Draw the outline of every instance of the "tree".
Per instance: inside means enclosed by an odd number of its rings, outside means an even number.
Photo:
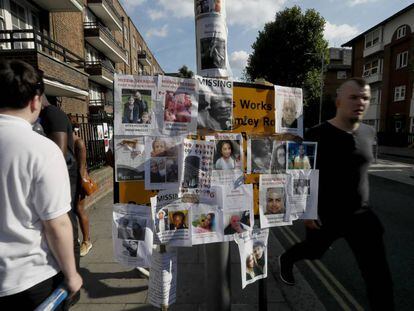
[[[191,78],[195,75],[194,74],[191,70],[190,71],[186,65],[184,65],[180,68],[179,68],[178,72],[178,76],[184,78]]]
[[[325,20],[319,13],[312,9],[307,10],[304,14],[299,6],[286,9],[277,13],[274,21],[267,23],[259,34],[252,46],[254,52],[250,55],[246,71],[246,79],[252,81],[257,78],[262,78],[274,84],[286,86],[299,87],[304,89],[304,95],[305,106],[314,105],[318,105],[320,96],[321,70],[321,65],[322,55],[325,62],[328,58],[327,42],[323,36]]]

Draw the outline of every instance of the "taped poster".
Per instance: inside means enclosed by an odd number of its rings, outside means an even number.
[[[204,78],[200,76],[195,76],[198,94],[198,128],[208,129],[218,131],[230,130],[232,128],[233,110],[233,105],[232,101],[233,95],[233,81],[228,80],[209,78]]]
[[[198,140],[184,139],[183,148],[183,167],[181,176],[180,191],[183,196],[194,196],[198,197],[205,196],[209,196],[211,191],[211,175],[214,143],[205,141]]]
[[[253,184],[244,184],[234,189],[232,186],[223,186],[217,187],[218,201],[223,213],[223,230],[224,234],[223,241],[230,241],[234,240],[233,234],[240,233],[252,229],[254,224],[253,203]]]
[[[286,184],[288,180],[288,175],[282,174],[276,174],[274,175],[266,174],[264,175],[260,175],[259,184],[259,206],[260,224],[260,228],[264,228],[280,226],[291,225],[292,221],[285,221],[286,218],[289,218],[290,212],[290,207],[287,203],[286,198]]]
[[[267,256],[267,250],[269,229],[256,229],[256,230],[244,232],[244,233],[235,235],[235,242],[237,243],[239,250],[241,266],[241,270],[242,288],[244,289],[247,285],[255,282],[256,281],[267,277]]]
[[[164,113],[162,116],[162,133],[169,135],[178,135],[196,133],[197,127],[198,103],[196,93],[196,84],[194,79],[188,79],[165,76],[159,76],[159,95],[164,107]]]
[[[212,243],[217,242],[223,242],[223,226],[222,222],[223,218],[222,214],[222,210],[219,209],[217,205],[199,204],[195,204],[191,207],[192,211],[192,245]]]
[[[212,173],[212,183],[222,185],[233,185],[237,180],[243,176],[243,160],[244,156],[243,147],[243,138],[241,134],[235,134],[231,133],[227,134],[219,133],[213,136],[206,136],[205,140],[214,142],[213,168]]]
[[[255,173],[264,174],[269,174],[271,167],[271,163],[273,144],[273,140],[268,137],[249,137],[247,144],[247,174]]]
[[[146,160],[145,167],[145,189],[171,189],[173,188],[178,189],[182,162],[182,150],[181,146],[182,142],[182,138],[178,136],[173,137],[155,136],[147,136],[145,139]]]
[[[165,252],[154,251],[153,254],[151,264],[151,272],[149,278],[148,299],[152,306],[159,308],[167,307],[176,302],[177,276],[177,252],[176,248],[168,247]]]
[[[197,71],[197,74],[209,77],[227,77],[231,76],[227,52],[227,38],[228,32],[226,22],[225,0],[195,0],[194,5],[195,10],[196,28]]]
[[[171,246],[192,246],[191,235],[191,203],[183,203],[181,199],[179,199],[176,190],[165,190],[167,191],[162,191],[156,196],[151,198],[152,215],[154,222],[155,236],[154,243],[159,244],[168,244]]]
[[[114,138],[115,170],[115,176],[117,182],[122,181],[133,181],[144,180],[145,174],[145,152],[144,137],[140,136],[118,136]]]
[[[287,166],[287,161],[286,142],[284,141],[280,141],[274,140],[273,143],[271,155],[271,166],[270,173],[273,174],[282,174],[286,172]]]
[[[317,142],[303,142],[299,143],[295,142],[288,142],[287,146],[288,160],[288,169],[314,169],[316,164],[317,146]]]
[[[151,213],[151,209],[146,206],[131,204],[115,204],[113,208],[112,234],[113,238],[114,255],[116,260],[120,263],[126,266],[131,266],[150,267],[152,253],[153,237]]]
[[[317,219],[318,186],[319,178],[319,170],[288,170],[287,173],[289,177],[287,185],[287,201],[290,206],[290,218],[284,219],[287,221],[299,218],[306,219]]]
[[[157,77],[147,76],[117,75],[116,73],[114,80],[115,89],[114,94],[114,119],[116,135],[150,135],[155,128],[156,119],[155,118],[155,112],[161,110],[157,106]]]
[[[275,129],[276,133],[290,133],[298,136],[303,137],[303,98],[302,89],[298,88],[287,87],[275,85]]]

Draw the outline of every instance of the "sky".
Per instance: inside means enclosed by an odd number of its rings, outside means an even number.
[[[258,31],[262,30],[266,22],[273,21],[278,11],[297,5],[304,11],[308,9],[316,9],[326,21],[324,35],[330,47],[339,47],[346,42],[404,8],[413,3],[413,0],[226,0],[228,35],[228,55],[233,76],[236,80],[242,77],[242,71],[246,65],[248,56],[252,51],[251,47],[258,35]],[[125,9],[165,72],[176,72],[183,64],[196,73],[194,0],[121,0]]]

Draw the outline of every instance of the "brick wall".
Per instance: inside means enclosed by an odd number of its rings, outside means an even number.
[[[65,113],[70,114],[68,113],[75,114],[82,114],[86,115],[89,111],[88,110],[88,105],[86,99],[85,101],[85,97],[81,98],[76,98],[62,97],[62,101],[60,105],[61,108]]]

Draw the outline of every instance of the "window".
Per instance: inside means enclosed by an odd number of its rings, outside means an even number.
[[[381,98],[381,90],[379,89],[372,89],[370,101],[370,105],[376,105],[380,104]]]
[[[407,66],[408,62],[408,51],[407,51],[397,54],[396,67],[396,69],[399,69]]]
[[[363,77],[367,77],[376,74],[381,73],[381,63],[380,59],[377,59],[372,61],[364,64],[363,73]]]
[[[366,35],[365,36],[365,48],[368,48],[377,44],[380,42],[380,29],[377,29],[371,32]]]
[[[124,24],[124,37],[127,42],[129,39],[129,34],[128,29]]]
[[[127,62],[126,62],[128,66],[129,64],[129,52],[130,51],[126,50],[126,58]]]
[[[407,29],[406,25],[402,26],[397,29],[397,35],[396,39],[399,39],[405,36],[406,36],[406,29]]]
[[[137,46],[136,39],[134,35],[133,37],[133,46],[136,50]]]
[[[394,102],[399,101],[405,100],[406,87],[407,86],[403,85],[394,88]]]

